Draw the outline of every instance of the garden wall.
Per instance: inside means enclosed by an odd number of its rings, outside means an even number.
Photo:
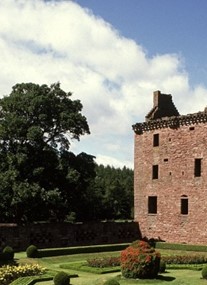
[[[45,223],[22,226],[14,224],[0,224],[0,249],[7,245],[11,246],[16,250],[25,250],[29,244],[35,244],[39,248],[68,247],[73,246],[102,244],[125,243],[133,241],[141,237],[138,222],[103,222],[97,223],[79,223],[75,224],[69,223]]]

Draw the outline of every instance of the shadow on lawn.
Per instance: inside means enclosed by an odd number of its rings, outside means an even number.
[[[175,277],[169,276],[158,275],[156,279],[166,281],[172,281],[176,279]]]
[[[14,260],[10,261],[12,260],[8,261],[0,260],[0,267],[3,266],[9,265],[10,266],[17,266],[18,265],[18,261],[16,259]]]

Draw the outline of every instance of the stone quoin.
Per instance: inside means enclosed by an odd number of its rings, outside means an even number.
[[[159,239],[169,242],[200,244],[207,244],[207,109],[201,112],[185,115],[180,115],[173,102],[171,95],[163,94],[159,91],[154,91],[154,104],[152,110],[145,116],[145,122],[134,124],[133,128],[135,136],[134,157],[134,191],[135,221],[139,222],[140,230],[143,237]]]

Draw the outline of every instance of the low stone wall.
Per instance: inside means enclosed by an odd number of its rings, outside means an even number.
[[[99,223],[79,223],[75,224],[67,223],[50,223],[32,224],[24,226],[13,224],[0,224],[0,249],[7,245],[12,246],[17,251],[25,250],[30,244],[33,244],[40,248],[66,247],[84,245],[107,244],[131,242],[141,237],[138,222],[101,222]]]

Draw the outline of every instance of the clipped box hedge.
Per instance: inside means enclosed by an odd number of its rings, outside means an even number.
[[[161,242],[156,242],[155,244],[155,248],[160,249],[167,249],[174,250],[189,251],[206,252],[207,252],[207,246],[203,245],[198,245],[182,244],[173,243]]]
[[[86,253],[92,253],[103,252],[120,251],[124,249],[130,244],[126,243],[123,243],[125,244],[114,244],[104,245],[86,246],[72,247],[62,248],[42,249],[38,250],[38,257],[48,257],[57,256],[68,255]]]

